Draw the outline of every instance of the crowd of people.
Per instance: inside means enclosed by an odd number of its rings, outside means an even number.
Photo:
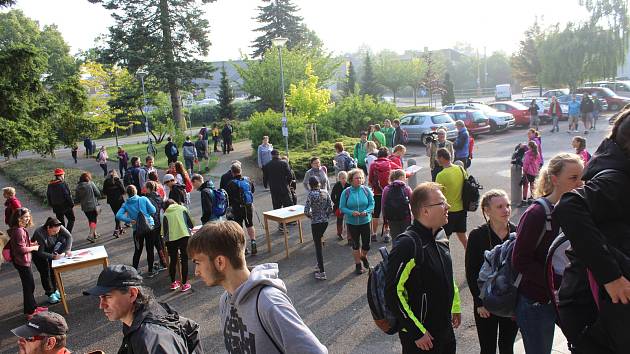
[[[523,171],[521,207],[526,208],[518,224],[511,221],[512,206],[505,190],[489,189],[478,201],[485,222],[467,233],[467,207],[463,192],[472,158],[471,138],[462,120],[456,122],[458,133],[455,142],[446,141],[446,131],[439,129],[427,148],[432,181],[409,187],[404,167],[405,139],[398,120],[370,126],[349,154],[342,142],[335,143],[334,168],[337,182],[332,183],[319,157],[313,156],[304,178],[304,214],[310,219],[316,261],[315,280],[327,281],[323,243],[332,216],[336,224],[336,238],[347,241],[357,277],[372,269],[368,255],[373,243],[379,241],[390,245],[383,291],[386,306],[396,319],[403,353],[456,353],[455,329],[461,324],[462,311],[458,286],[454,278],[449,239],[454,232],[465,251],[465,275],[473,300],[472,311],[482,353],[511,353],[519,330],[527,353],[551,353],[555,324],[559,322],[574,353],[620,353],[630,346],[626,323],[630,316],[630,252],[625,192],[630,186],[630,109],[619,115],[610,137],[604,139],[593,156],[586,149],[586,138],[575,136],[570,144],[576,153],[559,153],[544,162],[541,134],[533,127],[527,131],[527,143],[517,145],[518,161]],[[114,237],[120,237],[131,227],[134,251],[130,265],[113,265],[102,271],[94,287],[85,293],[100,298],[99,306],[109,320],[123,322],[123,352],[177,352],[202,353],[198,324],[157,301],[143,281],[168,268],[171,291],[190,291],[188,260],[195,264],[195,274],[207,285],[226,289],[218,305],[227,352],[327,353],[326,349],[307,326],[293,306],[283,281],[278,278],[278,264],[269,263],[247,268],[246,254],[258,254],[254,224],[254,184],[236,160],[221,177],[219,187],[195,172],[192,162],[208,144],[186,142],[182,148],[184,163],[179,160],[178,148],[168,139],[169,170],[160,175],[149,155],[141,167],[139,157],[119,159],[120,172],[109,169],[102,191],[116,218]],[[99,192],[88,173],[82,173],[74,199],[61,169],[56,169],[46,197],[56,217],[51,217],[30,236],[28,229],[33,223],[29,210],[21,206],[13,188],[3,188],[13,264],[22,282],[25,314],[30,323],[56,322],[25,333],[24,326],[14,330],[22,348],[33,338],[55,348],[63,348],[67,326],[60,316],[37,306],[31,262],[37,267],[50,304],[60,301],[51,267],[52,260],[72,254],[73,204],[78,201],[89,222],[89,242],[100,240],[96,230]],[[513,241],[510,265],[519,275],[512,317],[499,316],[486,307],[479,283],[487,252]],[[257,163],[275,209],[297,205],[295,174],[289,163],[265,136],[257,150]],[[572,259],[559,288],[550,287],[546,274],[548,251],[562,231],[573,247],[566,255]],[[190,192],[200,192],[203,227],[196,229],[190,213]],[[219,135],[217,127],[199,134],[199,142],[208,139]],[[144,249],[147,260],[146,272],[138,267]],[[229,153],[231,142],[223,137],[224,153]],[[172,322],[177,321],[175,328],[184,328],[186,333],[170,330]]]

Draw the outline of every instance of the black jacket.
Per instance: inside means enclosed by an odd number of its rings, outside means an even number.
[[[589,97],[584,96],[581,102],[580,109],[581,113],[589,113],[593,112],[594,108],[594,104],[592,99]]]
[[[333,202],[333,210],[338,210],[339,206],[341,195],[344,189],[348,187],[349,185],[347,182],[345,186],[342,186],[341,182],[337,181],[333,187],[330,195]]]
[[[229,170],[221,176],[220,181],[220,187],[218,188],[226,190],[229,183],[234,177],[231,171]]]
[[[49,182],[47,189],[47,201],[48,205],[55,209],[68,209],[73,207],[74,205],[73,199],[68,185],[64,180],[54,179]]]
[[[401,127],[400,126],[395,128],[393,143],[394,146],[399,145],[403,145],[403,131]]]
[[[103,181],[103,192],[107,198],[107,203],[111,205],[121,205],[124,201],[125,188],[121,179],[117,177],[113,178],[109,176]]]
[[[204,224],[213,219],[212,215],[213,207],[213,201],[214,197],[212,188],[210,187],[211,181],[205,181],[198,189],[201,195],[201,201],[202,213],[201,220],[203,224]]]
[[[46,226],[40,226],[33,232],[32,240],[38,242],[40,248],[32,254],[36,257],[39,257],[43,259],[52,260],[54,253],[61,254],[71,250],[73,241],[71,233],[62,225],[58,234],[49,237]],[[58,250],[55,250],[56,246]]]
[[[184,185],[178,183],[174,183],[170,188],[169,195],[169,199],[173,199],[176,202],[181,205],[184,205],[186,202],[186,190]]]
[[[417,250],[412,240],[406,236],[399,236],[396,240],[390,253],[385,280],[385,298],[387,306],[398,318],[410,337],[416,339],[421,338],[427,330],[438,340],[450,341],[455,339],[451,321],[453,313],[460,313],[458,290],[454,285],[452,263],[448,241],[441,228],[435,235],[415,219],[410,228],[413,232]]]
[[[117,354],[159,354],[182,353],[203,353],[198,337],[198,325],[192,321],[179,316],[175,313],[170,313],[161,305],[152,299],[147,305],[140,305],[134,314],[134,318],[131,326],[123,325],[123,342]],[[188,347],[187,342],[181,334],[174,331],[180,328],[192,327],[187,332],[191,332],[196,339],[197,346],[190,351]]]
[[[265,180],[265,187],[268,183],[271,193],[283,195],[289,195],[289,185],[293,178],[291,172],[291,170],[288,163],[276,156],[274,156],[271,161],[264,165],[263,169]]]
[[[221,133],[221,135],[224,141],[227,142],[231,141],[233,131],[231,126],[227,125],[225,125],[222,130]]]

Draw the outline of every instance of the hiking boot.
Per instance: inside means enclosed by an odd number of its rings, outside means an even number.
[[[363,264],[363,267],[367,269],[371,268],[370,267],[370,265],[368,259],[364,256],[360,258]]]
[[[316,280],[327,280],[326,273],[324,272],[316,272],[314,276]]]
[[[186,292],[191,289],[191,285],[188,283],[181,285],[181,292]]]
[[[364,273],[364,271],[360,263],[356,264],[355,265],[355,274],[360,275]]]
[[[180,281],[176,280],[170,285],[170,290],[176,290],[180,289],[181,285]]]
[[[256,255],[257,253],[257,245],[255,241],[253,239],[251,242],[251,253],[252,255]]]
[[[376,242],[377,240],[377,236],[376,234],[372,234],[371,236],[371,240],[372,242]]]

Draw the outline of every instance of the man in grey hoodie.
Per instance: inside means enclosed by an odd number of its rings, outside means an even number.
[[[201,277],[208,286],[222,286],[226,291],[221,297],[219,304],[221,326],[227,353],[278,353],[323,354],[328,353],[326,348],[304,323],[292,304],[283,281],[278,278],[278,266],[274,263],[261,264],[249,271],[245,259],[245,235],[243,229],[235,221],[224,221],[205,225],[190,238],[188,245],[188,252],[195,264],[195,275]]]

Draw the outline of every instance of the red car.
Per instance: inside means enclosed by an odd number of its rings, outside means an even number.
[[[530,115],[528,107],[520,103],[512,101],[504,101],[500,102],[496,102],[487,104],[499,111],[509,113],[513,115],[515,120],[515,125],[525,126],[529,126]]]
[[[446,110],[445,113],[449,114],[454,121],[461,120],[464,122],[467,129],[471,135],[475,136],[481,134],[486,134],[490,132],[491,128],[489,123],[489,119],[482,111],[478,110],[472,110],[466,109],[464,110]]]
[[[580,94],[588,94],[595,97],[604,99],[606,101],[609,110],[614,111],[620,110],[622,108],[627,104],[630,103],[630,98],[620,96],[615,93],[610,89],[606,87],[583,87],[575,89],[575,93]]]

